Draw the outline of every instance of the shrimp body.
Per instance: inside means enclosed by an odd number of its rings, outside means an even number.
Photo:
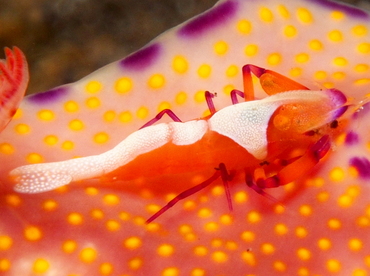
[[[51,190],[75,181],[102,176],[128,164],[141,155],[147,154],[167,144],[171,144],[181,147],[201,143],[205,135],[213,132],[232,140],[257,160],[264,160],[268,154],[268,132],[274,132],[275,127],[271,120],[279,114],[273,115],[279,107],[300,103],[315,109],[315,105],[328,108],[330,113],[338,107],[338,103],[332,102],[333,98],[342,96],[341,92],[328,90],[324,91],[311,91],[299,90],[275,94],[260,100],[239,103],[222,109],[209,118],[182,122],[161,123],[143,128],[133,133],[112,149],[102,154],[50,163],[26,165],[15,169],[10,173],[17,183],[15,187],[16,191],[26,193],[36,193]],[[319,118],[321,126],[333,120],[333,116],[323,116]],[[301,133],[309,131],[319,126],[313,125],[299,129]],[[306,118],[310,123],[313,119]],[[227,155],[227,151],[222,154]]]

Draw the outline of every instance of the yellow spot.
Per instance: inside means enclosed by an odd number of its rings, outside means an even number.
[[[341,66],[345,66],[349,63],[348,62],[344,57],[337,57],[336,59],[335,57],[333,61],[334,65]]]
[[[309,43],[309,48],[313,50],[318,51],[323,49],[323,45],[321,41],[316,39],[312,40]]]
[[[199,91],[195,93],[194,98],[196,102],[201,103],[205,101],[205,91]]]
[[[252,30],[252,25],[250,21],[246,20],[241,20],[237,23],[237,27],[238,31],[242,34],[249,34]]]
[[[68,224],[69,223],[73,225],[81,225],[83,222],[83,217],[80,213],[74,212],[72,213],[70,213],[67,217]]]
[[[352,28],[352,33],[356,36],[365,36],[368,32],[368,30],[366,26],[362,25],[358,25]]]
[[[248,213],[247,217],[247,221],[251,223],[258,223],[261,219],[261,214],[258,212],[256,211],[252,211]]]
[[[292,68],[289,73],[290,75],[290,76],[294,77],[298,77],[302,75],[302,68]]]
[[[13,243],[13,242],[12,238],[8,236],[3,235],[1,236],[0,237],[0,250],[6,250],[10,249]]]
[[[133,250],[138,248],[142,246],[142,242],[140,238],[135,236],[133,237],[131,237],[125,240],[123,244],[125,248]]]
[[[355,269],[351,275],[352,276],[368,276],[367,270],[363,269]]]
[[[218,185],[213,188],[212,189],[211,193],[213,194],[211,195],[217,196],[224,195],[225,191],[223,187]]]
[[[331,180],[337,182],[343,181],[345,178],[346,177],[344,171],[341,167],[335,167],[337,168],[333,168],[330,172],[329,175]]]
[[[255,255],[252,252],[244,251],[241,256],[243,261],[249,265],[251,266],[255,266],[257,264]]]
[[[21,108],[18,108],[16,112],[13,116],[13,120],[18,119],[20,119],[22,117],[23,113],[23,112]]]
[[[98,209],[92,209],[90,212],[91,217],[93,217],[95,219],[102,219],[104,216],[104,214],[102,210]]]
[[[42,110],[38,112],[37,115],[40,120],[47,121],[53,121],[51,120],[55,119],[55,115],[53,111],[49,110]]]
[[[286,37],[291,38],[296,36],[297,34],[297,30],[294,26],[290,25],[289,25],[285,27],[283,32]]]
[[[115,91],[120,94],[123,94],[129,92],[133,87],[133,83],[131,79],[127,77],[121,77],[123,78],[119,78],[115,83]]]
[[[76,131],[82,130],[84,127],[84,125],[82,121],[77,119],[70,121],[69,126],[70,129]]]
[[[278,6],[278,11],[281,16],[285,19],[286,19],[290,18],[290,14],[288,10],[285,6],[281,5]]]
[[[338,80],[342,80],[345,79],[346,75],[344,72],[334,72],[333,74],[333,78]]]
[[[133,117],[131,113],[132,112],[126,111],[125,112],[121,112],[119,115],[119,118],[120,122],[126,123],[131,122]]]
[[[238,243],[233,241],[227,241],[225,247],[230,250],[234,250],[238,249]]]
[[[158,256],[159,255],[165,257],[167,257],[173,255],[174,251],[174,247],[172,245],[168,244],[164,244],[160,245],[157,249]]]
[[[99,270],[100,270],[100,274],[103,275],[108,275],[112,274],[114,270],[114,266],[110,263],[109,263],[106,262],[101,264]]]
[[[22,202],[21,198],[18,195],[14,194],[9,194],[5,196],[5,200],[8,205],[15,207],[20,206],[20,205]]]
[[[108,142],[109,140],[109,136],[108,134],[104,132],[100,132],[100,133],[95,134],[93,138],[93,141],[98,144],[102,144]]]
[[[328,33],[328,36],[329,40],[333,41],[334,42],[339,42],[343,40],[343,34],[338,30],[333,30]]]
[[[27,226],[24,230],[24,238],[25,236],[26,240],[33,241],[37,241],[41,239],[42,238],[42,234],[41,230],[37,227],[33,226]]]
[[[343,12],[338,11],[334,11],[330,13],[332,14],[330,15],[332,19],[339,20],[345,19],[344,18],[345,16]]]
[[[157,110],[159,112],[160,112],[166,109],[171,109],[171,104],[169,102],[163,101],[165,102],[161,102],[158,107]]]
[[[241,204],[247,202],[248,198],[248,194],[244,191],[239,191],[241,192],[237,192],[234,196],[234,200],[236,203],[240,203]]]
[[[144,107],[141,107],[137,110],[136,115],[137,117],[141,119],[143,119],[147,118],[147,117],[149,113],[149,112],[148,108]]]
[[[270,54],[267,58],[267,63],[270,65],[276,65],[280,64],[282,60],[282,56],[278,53],[274,53]]]
[[[73,240],[66,240],[62,245],[62,249],[65,253],[70,254],[74,252],[77,248],[77,242]]]
[[[73,101],[67,101],[64,105],[64,107],[65,111],[70,112],[75,112],[79,110],[79,106],[77,102]]]
[[[306,23],[306,24],[314,22],[313,21],[313,17],[309,10],[305,8],[298,8],[297,13],[298,18],[302,23]]]
[[[106,111],[103,116],[104,121],[108,122],[112,122],[115,118],[116,116],[116,112],[112,110],[108,111]]]
[[[324,250],[329,250],[332,246],[331,241],[328,239],[326,238],[322,238],[318,240],[318,246],[321,250],[326,251]]]
[[[303,216],[310,216],[312,213],[312,207],[309,205],[301,205],[299,208],[299,213]]]
[[[142,258],[138,257],[134,258],[133,257],[130,261],[129,259],[128,266],[133,270],[138,270],[141,266],[142,268],[143,262]]]
[[[165,77],[161,74],[154,74],[149,78],[148,83],[149,87],[153,89],[157,89],[162,88],[165,84]]]
[[[251,45],[247,45],[244,50],[245,55],[249,57],[255,56],[258,52],[258,46],[254,44],[249,44]]]
[[[265,243],[261,245],[261,249],[262,253],[266,254],[267,255],[273,254],[275,252],[275,248],[272,244],[268,243]]]
[[[68,150],[72,150],[74,147],[74,143],[71,141],[67,141],[63,142],[61,146],[63,148],[61,149]]]
[[[288,228],[285,224],[279,223],[280,224],[276,224],[274,228],[275,232],[279,235],[284,235],[288,232]]]
[[[333,229],[334,230],[340,229],[341,227],[341,221],[337,219],[333,219],[335,218],[331,219],[330,219],[327,224],[329,228]]]
[[[198,246],[193,249],[193,253],[198,256],[204,256],[208,254],[208,249],[204,246]]]
[[[120,198],[116,195],[112,194],[108,194],[103,197],[103,202],[108,205],[115,205],[119,204],[120,200]]]
[[[367,54],[370,53],[370,43],[362,43],[358,45],[357,48],[358,51],[363,54]]]
[[[306,228],[304,227],[300,227],[302,226],[298,227],[295,229],[295,233],[297,237],[301,238],[305,238],[308,234],[308,232]]]
[[[218,230],[219,229],[219,225],[215,222],[209,222],[204,225],[204,229],[210,232],[213,232]]]
[[[224,263],[228,261],[228,256],[225,252],[219,251],[214,251],[216,252],[212,253],[212,258],[214,262],[219,263]]]
[[[188,69],[188,62],[186,58],[182,56],[178,55],[180,56],[175,56],[173,60],[172,67],[174,71],[180,74],[186,73]]]
[[[241,235],[241,239],[245,241],[246,242],[251,242],[255,240],[255,233],[250,231],[244,231]]]
[[[202,65],[198,68],[197,73],[201,78],[208,78],[210,75],[212,70],[211,66],[207,64],[204,64]]]
[[[224,41],[220,41],[216,43],[215,42],[214,49],[215,53],[219,55],[223,55],[227,53],[229,45],[228,47],[228,44]]]
[[[223,215],[220,218],[220,222],[225,225],[229,225],[233,223],[233,217],[231,215],[227,214]]]
[[[341,269],[341,263],[337,260],[333,259],[329,259],[326,263],[327,270],[330,272],[339,272]]]
[[[315,71],[314,78],[317,80],[323,80],[327,78],[327,73],[324,71],[317,71],[316,73]]]
[[[183,92],[179,92],[176,96],[175,100],[177,104],[179,104],[180,105],[185,103],[187,99],[187,93]]]
[[[206,271],[203,269],[199,268],[196,268],[192,269],[190,276],[204,276],[206,275]]]
[[[226,71],[226,76],[229,77],[233,77],[237,76],[238,72],[239,74],[239,70],[238,66],[234,65],[232,65],[228,67]]]
[[[90,264],[91,263],[95,261],[97,257],[97,251],[93,248],[83,248],[85,249],[81,250],[79,257],[82,262]]]
[[[32,154],[27,155],[26,159],[28,163],[33,164],[39,163],[43,162],[44,158],[39,154],[35,153],[30,153]]]
[[[15,126],[15,130],[18,134],[25,135],[23,134],[28,134],[31,130],[29,126],[25,124],[19,124]]]
[[[369,218],[364,216],[361,216],[357,218],[356,221],[357,225],[359,225],[361,227],[365,227],[370,226],[370,220]]]
[[[10,270],[11,266],[11,264],[9,260],[7,259],[0,259],[0,271],[6,271]]]
[[[212,215],[212,211],[210,209],[206,208],[203,208],[199,210],[198,213],[198,217],[203,218],[207,218],[211,216]]]
[[[338,198],[337,203],[340,207],[344,208],[348,208],[349,207],[353,204],[354,200],[355,199],[351,196],[344,194],[346,195],[342,195]]]
[[[14,151],[14,147],[11,144],[7,143],[3,143],[1,144],[0,145],[0,153],[4,154],[9,155],[13,154],[15,150]]]
[[[304,248],[300,248],[297,250],[297,254],[298,258],[304,261],[306,261],[310,259],[311,257],[311,253],[308,249]]]
[[[211,244],[211,246],[217,248],[217,247],[221,247],[223,244],[223,240],[219,239],[212,239]]]
[[[36,273],[43,273],[47,272],[50,266],[49,262],[47,260],[40,258],[36,260],[33,265],[33,271]]]
[[[99,92],[102,88],[102,84],[98,81],[91,81],[87,83],[85,88],[87,92],[92,94],[95,93]]]
[[[284,263],[280,261],[275,261],[273,264],[274,269],[277,271],[282,272],[286,271],[287,267],[288,266]]]
[[[304,53],[301,53],[295,56],[295,58],[296,62],[301,63],[305,63],[309,61],[310,57],[308,54]]]
[[[260,19],[265,22],[269,23],[273,21],[274,17],[272,11],[265,7],[261,7],[263,8],[260,8],[259,13]]]
[[[91,97],[87,99],[86,102],[87,107],[94,109],[94,108],[98,108],[100,105],[101,104],[99,98],[95,97]]]
[[[182,234],[186,234],[192,232],[193,232],[193,228],[189,225],[184,224],[186,225],[181,225],[179,228],[179,232]]]
[[[49,199],[49,200],[44,201],[42,205],[43,209],[47,211],[53,211],[58,207],[58,203],[54,200]]]
[[[162,271],[161,276],[176,276],[180,275],[180,272],[178,268],[176,267],[169,267],[167,268],[166,268]]]
[[[359,239],[355,238],[351,238],[353,239],[350,239],[348,243],[349,249],[353,251],[357,251],[361,250],[363,246],[363,242]]]
[[[44,139],[45,144],[52,146],[53,145],[57,144],[58,140],[58,137],[54,135],[47,135],[49,136],[45,136]]]
[[[121,228],[120,227],[119,221],[118,223],[116,220],[109,220],[106,222],[106,226],[108,230],[114,232],[112,231],[117,231]]]

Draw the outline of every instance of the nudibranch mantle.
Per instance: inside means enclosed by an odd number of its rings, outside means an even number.
[[[334,87],[342,91],[356,103],[364,99],[370,88],[369,73],[370,35],[369,14],[335,2],[298,0],[284,1],[267,0],[261,1],[221,1],[211,11],[223,5],[232,5],[227,18],[206,16],[208,22],[199,36],[179,36],[179,30],[194,20],[190,20],[155,39],[145,48],[157,45],[148,62],[144,62],[148,55],[140,49],[134,56],[143,55],[143,59],[134,58],[129,66],[121,61],[111,64],[73,84],[60,87],[40,95],[27,97],[12,121],[0,135],[1,185],[0,271],[5,275],[28,275],[33,273],[48,275],[88,274],[93,275],[139,274],[148,275],[210,275],[234,273],[257,275],[287,274],[292,275],[367,275],[370,265],[370,216],[368,175],[369,167],[369,105],[361,106],[349,122],[348,130],[335,142],[335,149],[315,172],[285,189],[276,190],[273,195],[283,202],[286,208],[279,207],[260,196],[247,192],[242,180],[232,187],[232,196],[235,203],[234,213],[228,213],[221,185],[204,191],[172,209],[171,216],[164,216],[160,222],[145,226],[144,219],[169,199],[143,188],[146,184],[145,180],[134,182],[117,181],[114,186],[108,182],[102,187],[99,181],[88,181],[75,188],[71,187],[36,195],[23,195],[8,190],[8,173],[14,168],[28,164],[66,160],[75,157],[99,154],[112,148],[163,108],[172,108],[183,121],[204,116],[207,109],[203,97],[205,89],[218,93],[215,102],[218,111],[229,104],[229,91],[242,85],[240,67],[249,62],[279,72],[315,90]],[[174,178],[172,183],[193,183],[198,180],[185,175],[180,179]],[[346,133],[356,133],[359,142],[346,144]],[[150,186],[154,188],[161,185],[162,178],[152,180]],[[210,11],[195,18],[200,22]],[[265,98],[261,91],[256,91],[257,98]],[[137,60],[141,60],[141,65],[133,66]]]

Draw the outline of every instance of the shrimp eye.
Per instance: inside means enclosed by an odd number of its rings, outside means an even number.
[[[274,116],[273,121],[274,126],[279,130],[284,131],[288,130],[291,126],[291,122],[292,123],[290,118],[286,116],[281,114],[276,114],[278,115]]]

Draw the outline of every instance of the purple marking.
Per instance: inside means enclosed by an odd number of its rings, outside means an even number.
[[[67,95],[69,90],[67,86],[62,86],[50,90],[28,96],[26,99],[34,103],[44,104],[48,104],[52,102],[56,101]]]
[[[193,37],[198,36],[202,34],[208,30],[218,25],[224,24],[236,11],[237,6],[237,2],[233,1],[228,1],[216,6],[208,11],[197,17],[187,23],[179,29],[178,33],[180,36],[184,36]]]
[[[350,159],[349,164],[351,166],[355,167],[358,172],[360,177],[370,179],[370,162],[367,158],[363,157],[354,157]]]
[[[328,0],[307,0],[329,9],[334,10],[338,10],[343,12],[351,16],[365,19],[369,17],[368,13],[358,8],[342,3],[340,3]]]
[[[343,92],[340,91],[340,90],[333,88],[326,91],[330,92],[331,100],[331,101],[335,103],[336,106],[340,106],[346,103],[347,99]]]
[[[141,70],[151,65],[155,61],[159,54],[161,49],[160,45],[157,43],[150,45],[141,49],[125,58],[120,61],[120,65],[126,68],[136,70]]]
[[[345,142],[348,145],[354,145],[358,143],[359,142],[359,138],[358,134],[352,131],[351,131],[346,135]]]

